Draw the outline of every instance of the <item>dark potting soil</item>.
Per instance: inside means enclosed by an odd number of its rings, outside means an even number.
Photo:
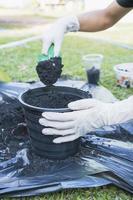
[[[44,84],[49,86],[54,84],[60,76],[61,75],[63,64],[62,66],[62,61],[61,57],[55,57],[45,61],[40,61],[36,67],[36,70],[40,79],[40,81],[44,83]]]
[[[67,163],[68,165],[68,159],[64,160],[57,160],[55,161],[43,158],[35,154],[32,148],[30,139],[28,134],[23,111],[19,102],[17,99],[11,99],[7,101],[0,102],[0,162],[7,161],[9,160],[8,164],[9,166],[14,165],[16,169],[20,167],[20,166],[25,168],[21,171],[20,175],[25,176],[32,176],[44,174],[49,172],[52,173],[58,171],[62,165],[63,163],[65,167]],[[26,153],[23,157],[23,152],[19,159],[16,156],[19,151],[22,151]],[[30,162],[24,167],[23,165],[23,159],[27,160]],[[69,157],[70,161],[74,160],[79,158],[72,157]],[[0,168],[1,170],[2,165],[1,163]],[[48,170],[51,169],[52,171]]]
[[[96,67],[93,67],[89,69],[88,68],[87,73],[88,83],[98,85],[98,83],[100,79],[100,70],[95,68]]]
[[[20,142],[24,141],[24,137],[26,136],[27,138],[27,132],[24,115],[22,108],[18,100],[7,97],[7,99],[1,100],[0,103],[0,160],[5,157],[4,156],[7,152],[6,158],[7,156],[7,155],[12,157],[12,156],[16,154],[16,149],[18,149],[19,143]],[[10,148],[12,146],[11,150],[10,152]],[[2,97],[1,94],[0,97]]]
[[[31,105],[44,108],[57,108],[55,109],[62,108],[67,108],[69,103],[73,101],[75,101],[80,99],[82,99],[77,96],[71,94],[67,94],[59,93],[56,91],[52,91],[52,90],[47,93],[41,94],[40,96],[36,96],[33,98],[31,97],[27,98],[26,103],[29,103],[27,104]]]
[[[94,170],[96,171],[96,169],[92,169],[92,172],[90,163],[91,159],[87,160],[86,158],[89,157],[93,159],[98,158],[100,163],[100,158],[103,159],[105,154],[105,158],[108,158],[113,155],[103,151],[97,150],[97,143],[94,143],[93,139],[90,138],[89,141],[83,140],[82,145],[81,151],[73,157],[70,157],[64,160],[51,160],[40,157],[35,154],[32,149],[29,138],[27,134],[23,112],[19,102],[15,100],[0,102],[0,123],[1,121],[0,129],[0,169],[4,169],[7,170],[3,173],[8,173],[11,169],[13,173],[16,171],[17,176],[21,178],[26,177],[30,177],[41,176],[46,175],[46,184],[47,180],[56,182],[67,179],[65,180],[71,179],[69,180],[80,178],[85,174],[94,173]],[[117,130],[113,137],[116,138]],[[103,144],[105,138],[101,138]],[[19,158],[16,156],[20,151]],[[8,140],[3,140],[3,138],[8,138]],[[6,116],[8,117],[8,121],[6,121]],[[9,123],[11,119],[13,123]],[[91,137],[90,135],[86,137]],[[90,166],[90,171],[88,170]],[[5,137],[1,137],[2,135]],[[112,165],[112,159],[111,162]],[[113,169],[114,171],[114,166]]]
[[[7,128],[7,127],[11,128],[15,126],[20,123],[24,122],[24,116],[23,111],[18,100],[14,99],[9,102],[4,102],[0,104],[0,127],[3,128]]]
[[[75,155],[76,156],[71,156],[66,159],[60,160],[52,160],[40,157],[41,156],[36,155],[32,149],[32,147],[30,147],[28,152],[27,155],[27,156],[30,161],[30,162],[29,166],[25,166],[27,167],[22,171],[21,175],[29,177],[30,176],[41,175],[48,174],[46,175],[56,174],[58,177],[58,173],[61,173],[62,167],[63,165],[66,169],[71,162],[79,162],[79,158],[80,152]]]

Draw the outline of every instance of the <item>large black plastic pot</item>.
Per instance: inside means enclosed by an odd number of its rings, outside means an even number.
[[[66,112],[70,111],[67,106],[71,101],[73,101],[85,98],[89,98],[90,94],[81,90],[75,88],[65,87],[56,86],[52,86],[50,87],[43,87],[29,90],[25,92],[19,96],[19,99],[23,107],[25,112],[25,116],[29,133],[34,151],[39,155],[50,159],[65,159],[66,157],[74,155],[78,151],[80,142],[80,139],[70,142],[58,144],[53,143],[53,139],[57,137],[58,136],[53,136],[43,135],[42,132],[43,126],[39,124],[39,118],[42,117],[42,112]]]

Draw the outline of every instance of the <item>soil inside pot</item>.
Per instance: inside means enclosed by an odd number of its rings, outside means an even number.
[[[44,84],[49,86],[54,84],[60,76],[61,75],[63,64],[62,66],[62,61],[61,57],[55,57],[48,60],[42,61],[40,61],[36,67],[36,70],[40,79]]]
[[[75,101],[80,99],[82,99],[77,96],[71,94],[67,94],[59,93],[56,91],[54,91],[52,90],[47,93],[42,94],[39,96],[35,96],[34,98],[31,96],[29,96],[26,100],[26,101],[29,105],[45,108],[52,108],[56,109],[61,108],[67,108],[69,103],[73,101]]]

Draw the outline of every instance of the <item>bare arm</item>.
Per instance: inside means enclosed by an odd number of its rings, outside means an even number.
[[[124,16],[132,9],[130,8],[126,8],[122,7],[115,1],[112,3],[107,8],[100,10],[94,11],[83,14],[78,17],[80,25],[80,31],[89,32],[95,32],[99,31],[104,30],[111,27],[112,26]]]

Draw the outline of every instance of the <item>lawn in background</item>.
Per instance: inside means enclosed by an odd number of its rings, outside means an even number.
[[[97,41],[74,36],[67,36],[65,39],[62,50],[62,54],[64,66],[63,73],[72,76],[76,78],[86,79],[85,72],[82,65],[82,56],[86,54],[93,53],[100,53],[104,55],[104,60],[101,71],[101,84],[110,89],[115,96],[120,99],[123,99],[133,94],[133,89],[128,89],[117,87],[116,82],[115,76],[113,68],[116,64],[129,62],[133,62],[133,51],[131,50],[123,49],[119,47],[110,44],[106,44],[101,42],[95,42]],[[41,41],[29,43],[21,47],[17,47],[12,49],[5,49],[1,51],[0,58],[0,69],[9,74],[9,75],[13,81],[30,81],[38,79],[35,68],[37,61],[38,56],[41,51]]]
[[[65,38],[62,50],[62,54],[64,66],[63,73],[72,76],[76,78],[86,79],[85,73],[82,64],[81,59],[83,55],[90,53],[100,53],[104,55],[104,61],[102,67],[101,84],[111,90],[116,97],[123,99],[133,94],[133,89],[128,89],[120,88],[116,86],[116,81],[115,76],[113,70],[113,66],[120,63],[127,62],[133,62],[133,51],[128,50],[117,47],[110,44],[105,44],[91,40],[75,36],[69,36]],[[3,71],[9,75],[12,81],[28,81],[37,80],[38,78],[36,74],[35,67],[37,62],[37,58],[41,51],[41,41],[36,41],[38,42],[33,42],[25,45],[21,47],[17,47],[12,49],[6,49],[1,51],[0,58],[0,67]],[[116,187],[112,186],[104,186],[104,187],[89,189],[67,190],[61,192],[50,194],[43,195],[40,197],[32,197],[22,198],[22,200],[133,200],[132,195]],[[8,198],[4,198],[4,200],[8,200]]]

